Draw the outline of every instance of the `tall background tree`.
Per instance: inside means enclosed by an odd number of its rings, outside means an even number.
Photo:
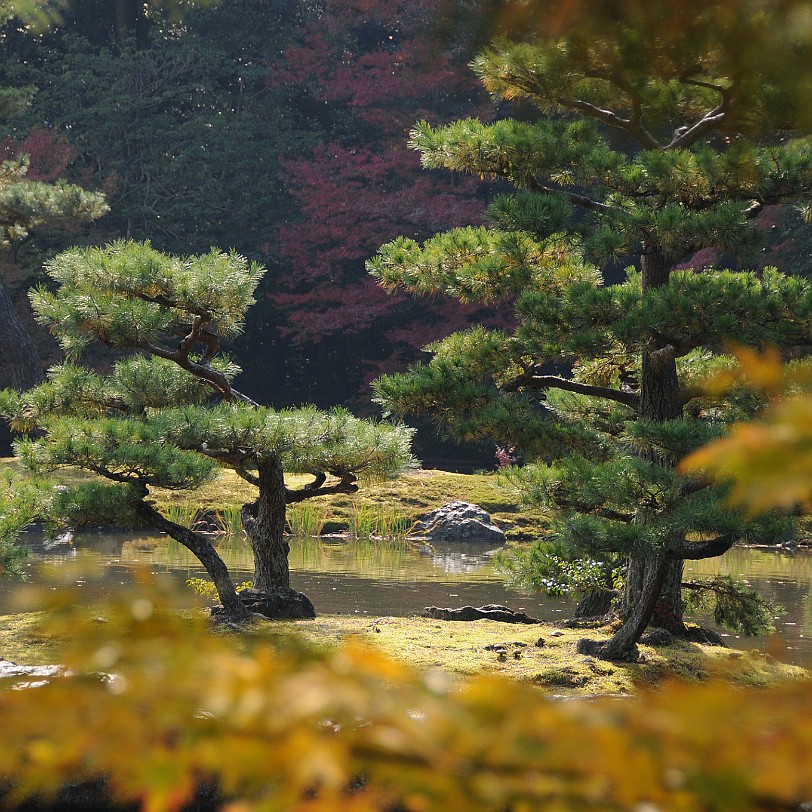
[[[473,67],[495,98],[518,104],[518,116],[488,124],[469,118],[436,128],[423,121],[411,132],[411,145],[421,152],[423,165],[511,182],[517,192],[497,198],[488,209],[492,227],[448,232],[420,245],[404,238],[386,245],[369,267],[386,287],[420,293],[440,292],[473,301],[515,299],[519,327],[510,334],[480,330],[454,335],[434,346],[432,363],[377,383],[378,397],[395,412],[436,414],[444,427],[461,437],[493,436],[536,459],[559,457],[557,464],[529,467],[522,476],[528,492],[562,511],[557,533],[563,542],[605,559],[608,585],[620,559],[626,562],[625,591],[617,609],[624,623],[606,644],[583,640],[582,650],[614,659],[629,657],[649,620],[683,634],[682,559],[720,555],[745,531],[741,517],[717,506],[717,495],[709,480],[680,478],[674,466],[685,453],[718,431],[744,404],[703,402],[691,388],[697,372],[725,361],[718,353],[729,339],[758,346],[772,341],[794,355],[812,346],[810,285],[770,271],[736,272],[700,266],[678,271],[702,249],[713,248],[723,256],[743,257],[759,243],[754,221],[767,205],[807,205],[812,195],[812,151],[806,138],[808,115],[797,85],[763,56],[773,48],[805,59],[810,43],[792,39],[778,14],[774,35],[767,8],[739,4],[732,19],[729,4],[700,3],[680,26],[665,5],[655,3],[633,10],[634,20],[606,18],[524,42],[502,41],[481,53]],[[619,284],[607,284],[611,272],[623,277]],[[636,265],[618,273],[621,261]]]
[[[367,382],[378,373],[415,359],[421,341],[440,336],[445,325],[463,326],[483,310],[441,301],[430,310],[384,296],[364,273],[364,260],[380,243],[403,232],[422,238],[438,229],[482,218],[479,181],[458,177],[452,185],[424,173],[403,142],[410,123],[421,115],[435,120],[489,101],[466,67],[469,35],[467,27],[442,40],[440,6],[431,3],[327,2],[234,0],[185,12],[181,25],[154,11],[139,17],[148,30],[140,39],[121,40],[115,33],[115,3],[70,3],[61,10],[62,24],[35,39],[7,26],[0,64],[0,77],[10,83],[35,86],[38,91],[27,113],[5,127],[9,144],[19,148],[34,132],[47,133],[73,148],[68,179],[104,190],[112,210],[89,238],[98,243],[121,237],[150,240],[158,249],[176,253],[203,252],[212,244],[230,246],[271,269],[259,291],[255,316],[244,339],[245,372],[241,384],[255,398],[281,406],[311,401],[321,406],[339,402],[358,408],[369,404]],[[20,260],[32,274],[47,255],[66,246],[51,238],[39,252],[24,250]],[[267,350],[267,359],[248,351],[248,341]]]
[[[0,354],[8,372],[11,385],[20,391],[43,381],[44,366],[36,345],[16,306],[9,284],[20,281],[18,258],[21,246],[27,242],[32,232],[40,227],[71,223],[89,222],[102,216],[108,210],[103,195],[85,190],[79,186],[51,178],[38,180],[29,176],[30,161],[27,153],[21,153],[2,162],[0,166],[0,283]],[[52,152],[47,157],[52,160],[55,156]],[[27,276],[22,273],[23,284]]]

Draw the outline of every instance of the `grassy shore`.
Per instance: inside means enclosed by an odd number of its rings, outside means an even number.
[[[481,505],[505,532],[508,540],[534,540],[548,531],[549,519],[543,512],[521,506],[518,494],[497,473],[477,474],[459,474],[430,469],[421,469],[404,474],[396,480],[386,481],[362,482],[357,494],[316,497],[308,502],[325,508],[327,520],[326,532],[341,532],[350,526],[352,514],[363,507],[375,510],[394,510],[414,522],[431,511],[456,499]],[[215,479],[192,494],[154,489],[155,501],[164,506],[192,501],[205,510],[223,510],[255,499],[255,490],[231,471],[225,470],[218,473]],[[286,481],[290,487],[299,487],[309,481],[312,477],[288,475]]]
[[[641,646],[641,660],[633,664],[610,664],[576,654],[575,645],[579,637],[608,635],[610,630],[585,630],[559,629],[549,625],[514,625],[485,620],[470,622],[437,621],[418,617],[367,617],[324,615],[313,621],[256,623],[246,634],[275,636],[299,633],[316,646],[330,646],[354,634],[415,667],[434,669],[461,676],[491,671],[536,685],[557,694],[626,694],[673,677],[697,681],[720,675],[736,684],[763,685],[808,675],[802,668],[780,664],[769,655],[755,651],[745,652],[681,642],[665,647]],[[537,538],[545,533],[549,522],[543,513],[520,507],[517,494],[508,490],[496,474],[466,475],[420,469],[395,481],[365,483],[356,495],[321,497],[314,501],[323,505],[330,532],[340,531],[350,526],[352,514],[360,509],[396,510],[411,521],[456,498],[479,504],[488,511],[513,543]],[[36,613],[0,616],[0,657],[26,664],[45,664],[59,662],[60,643],[37,629],[42,616]],[[229,471],[223,471],[210,483],[193,494],[156,491],[153,495],[161,507],[189,503],[205,511],[222,511],[253,498],[252,488]],[[295,487],[308,481],[308,477],[290,477],[290,484]]]
[[[487,620],[468,622],[442,621],[417,617],[382,617],[375,619],[325,614],[311,621],[283,622],[255,621],[242,633],[250,637],[266,638],[274,641],[296,634],[320,649],[330,647],[353,635],[418,669],[435,669],[459,678],[485,672],[531,683],[554,694],[575,695],[626,694],[673,679],[697,681],[719,678],[741,686],[765,686],[789,679],[809,678],[809,673],[800,667],[782,664],[769,655],[755,650],[748,652],[681,642],[665,647],[640,646],[641,656],[637,663],[608,663],[577,654],[576,641],[583,636],[605,636],[610,630],[586,630],[560,629],[550,625],[516,625]],[[37,629],[43,615],[35,613],[0,616],[0,655],[11,661],[34,665],[59,662],[60,641],[47,636]]]

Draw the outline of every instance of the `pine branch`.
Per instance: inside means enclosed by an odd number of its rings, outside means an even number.
[[[693,542],[683,539],[678,546],[669,548],[665,553],[665,557],[671,559],[700,560],[719,556],[731,548],[736,539],[733,533],[728,533],[709,540],[697,542]]]
[[[698,87],[703,87],[719,93],[724,99],[728,89],[722,86],[709,82],[701,80],[688,78],[684,76],[679,80],[684,84],[690,85]]]
[[[328,486],[322,485],[326,480],[326,474],[320,473],[315,476],[314,481],[299,489],[285,489],[286,502],[290,504],[302,501],[316,496],[354,493],[358,492],[357,477],[351,474],[346,474],[342,476],[339,482],[334,485]]]
[[[641,123],[642,115],[642,107],[639,97],[633,92],[631,85],[622,88],[632,96],[633,113],[630,118],[623,118],[613,111],[605,109],[581,99],[570,99],[562,97],[556,97],[555,102],[562,106],[579,111],[585,115],[609,126],[621,129],[633,136],[641,145],[644,149],[661,150],[662,146],[649,131],[644,128]],[[616,82],[612,82],[617,85],[621,86]],[[609,81],[608,77],[599,77],[605,78]]]
[[[232,388],[230,383],[225,375],[215,370],[208,364],[201,364],[190,359],[187,352],[180,348],[175,351],[170,351],[149,342],[139,342],[137,346],[154,355],[171,361],[192,374],[208,383],[228,402],[238,400],[257,408],[259,404],[246,395]]]
[[[527,185],[533,191],[554,195],[563,196],[573,205],[581,208],[606,214],[609,213],[619,213],[616,208],[578,193],[568,191],[545,184],[535,179],[531,179]]]
[[[713,480],[707,476],[690,480],[681,486],[679,490],[679,496],[684,497],[696,493],[709,487],[713,484]]]
[[[666,150],[679,149],[686,149],[694,145],[700,138],[718,128],[728,118],[728,108],[727,101],[723,100],[721,104],[707,113],[698,121],[691,126],[681,130],[665,148]]]
[[[560,389],[599,398],[612,400],[636,409],[639,404],[639,396],[632,392],[581,383],[556,376],[535,374],[535,368],[531,367],[526,371],[500,387],[500,392],[509,393],[524,389],[540,390],[550,388]]]

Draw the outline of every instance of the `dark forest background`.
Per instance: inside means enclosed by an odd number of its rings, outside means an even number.
[[[381,373],[399,370],[419,357],[422,345],[473,322],[497,323],[510,315],[439,300],[420,300],[384,294],[367,274],[363,263],[381,244],[401,234],[420,240],[452,226],[481,222],[491,187],[474,179],[421,170],[418,155],[407,148],[408,129],[420,118],[436,124],[469,115],[487,120],[510,111],[494,109],[466,64],[490,36],[491,3],[481,0],[224,0],[218,5],[190,9],[179,21],[127,0],[71,0],[58,27],[36,37],[9,24],[1,31],[0,86],[37,88],[29,109],[0,125],[2,158],[30,154],[30,178],[48,181],[63,178],[106,194],[111,211],[93,224],[74,231],[38,229],[20,250],[16,262],[3,253],[0,270],[39,346],[44,365],[59,358],[57,347],[31,320],[25,291],[42,280],[42,261],[73,243],[101,244],[119,237],[150,240],[161,251],[182,254],[229,247],[270,269],[233,355],[244,370],[238,386],[257,400],[278,407],[310,402],[322,408],[342,404],[361,415],[374,412],[368,383]],[[762,216],[766,244],[749,264],[775,264],[789,272],[803,272],[812,246],[793,220],[768,209]],[[459,449],[422,429],[416,452],[429,465],[463,469],[493,465],[493,448]]]

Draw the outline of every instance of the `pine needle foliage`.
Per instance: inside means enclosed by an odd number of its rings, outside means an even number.
[[[386,289],[498,303],[516,316],[512,333],[475,328],[429,346],[430,361],[376,382],[376,398],[391,413],[433,416],[446,433],[460,440],[491,438],[532,463],[509,474],[528,499],[558,510],[558,542],[603,561],[628,562],[630,577],[617,610],[625,623],[610,645],[587,651],[620,659],[634,655],[633,644],[649,620],[682,630],[681,559],[718,555],[750,531],[744,514],[716,506],[725,489],[709,478],[678,474],[679,461],[704,443],[723,435],[733,420],[754,416],[765,401],[756,392],[704,392],[698,385],[704,373],[732,366],[731,343],[757,348],[777,346],[787,355],[802,357],[812,348],[812,287],[807,280],[787,277],[774,268],[748,268],[760,239],[755,219],[767,205],[807,205],[812,196],[812,149],[808,116],[796,102],[799,79],[735,56],[753,49],[760,34],[779,60],[788,46],[785,9],[747,5],[739,31],[749,38],[743,46],[730,37],[729,4],[721,1],[694,5],[682,23],[659,3],[593,10],[574,23],[569,5],[558,8],[560,27],[535,15],[545,3],[510,4],[517,18],[534,21],[521,41],[500,38],[474,60],[472,67],[504,112],[519,103],[519,115],[486,122],[470,118],[439,125],[418,121],[409,138],[424,167],[470,174],[513,186],[489,205],[489,226],[449,231],[420,244],[401,238],[381,247],[367,267]],[[668,598],[670,619],[655,612],[658,591]],[[687,39],[663,28],[659,15],[692,36]],[[774,520],[774,541],[786,539],[786,521]],[[718,266],[711,256],[739,261],[732,269]],[[763,26],[774,19],[777,29],[768,35]],[[796,47],[810,48],[802,35]]]
[[[16,444],[16,452],[28,469],[43,475],[71,465],[108,480],[104,488],[95,483],[69,489],[70,496],[41,506],[40,517],[61,511],[55,518],[66,522],[97,496],[92,515],[109,514],[107,523],[118,524],[136,514],[186,544],[207,564],[224,604],[226,592],[233,612],[239,612],[239,602],[224,566],[208,540],[158,512],[148,499],[151,488],[193,492],[221,466],[230,467],[258,490],[257,500],[242,507],[242,522],[251,541],[257,563],[256,588],[290,588],[284,534],[286,505],[326,493],[354,493],[360,480],[392,477],[413,464],[410,450],[411,430],[379,421],[361,420],[341,408],[326,412],[309,407],[276,411],[259,405],[232,386],[239,369],[221,350],[221,342],[238,334],[264,270],[235,254],[213,250],[203,256],[173,257],[158,252],[148,243],[118,241],[104,248],[73,249],[56,256],[46,267],[54,289],[42,287],[31,293],[31,301],[38,319],[57,337],[71,360],[50,370],[44,384],[24,393],[4,392],[0,398],[0,408],[14,430],[30,434]],[[116,352],[118,359],[104,375],[81,364],[82,351],[97,342]],[[311,474],[313,481],[296,490],[285,487],[284,472]]]

